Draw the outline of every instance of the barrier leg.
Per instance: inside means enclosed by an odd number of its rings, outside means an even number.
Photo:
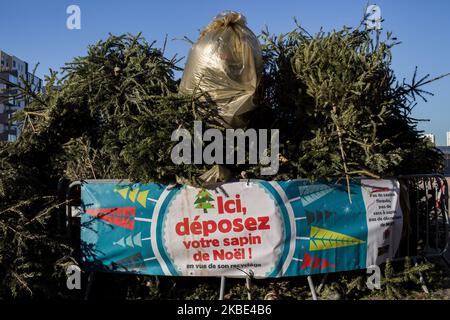
[[[249,276],[247,276],[246,279],[246,284],[247,292],[248,300],[252,300],[251,291],[250,292],[251,288],[251,280]]]
[[[313,300],[318,300],[314,285],[313,281],[311,276],[308,276],[307,278],[309,286],[312,296]]]
[[[220,289],[219,296],[219,300],[224,300],[224,294],[225,290],[226,280],[225,276],[221,276]]]
[[[92,286],[94,279],[94,273],[92,270],[89,274],[87,282],[87,286],[84,298],[84,300],[88,300],[89,299],[90,291],[91,293]]]

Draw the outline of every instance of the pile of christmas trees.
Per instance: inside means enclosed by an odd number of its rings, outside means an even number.
[[[211,126],[225,131],[222,121],[218,121],[218,106],[212,101],[196,96],[179,93],[175,74],[179,60],[165,58],[163,49],[156,48],[137,35],[112,36],[89,47],[86,56],[76,58],[65,66],[62,79],[53,71],[46,79],[45,93],[32,91],[31,86],[22,91],[22,98],[33,101],[15,117],[22,125],[22,134],[15,143],[0,143],[0,297],[19,296],[48,296],[65,293],[64,266],[74,260],[69,241],[57,232],[57,217],[64,206],[57,194],[58,181],[62,177],[72,180],[110,178],[171,183],[179,181],[200,184],[198,178],[213,166],[203,165],[175,165],[169,156],[175,143],[169,138],[175,129],[184,128],[192,132],[194,120],[203,121],[205,129]],[[314,179],[360,176],[380,177],[411,173],[429,173],[439,171],[441,160],[439,152],[421,138],[411,113],[416,98],[425,94],[421,87],[429,82],[428,77],[416,79],[415,73],[411,83],[398,83],[391,67],[392,46],[396,45],[395,39],[374,40],[369,31],[346,29],[312,36],[299,27],[279,37],[262,32],[263,73],[254,101],[256,107],[250,114],[248,128],[280,129],[280,152],[281,166],[277,175],[260,177],[258,165],[227,165],[228,178],[251,177],[269,179],[309,178]]]

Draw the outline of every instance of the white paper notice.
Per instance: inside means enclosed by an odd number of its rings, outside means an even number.
[[[367,254],[367,266],[374,265],[378,265],[386,261],[386,259],[394,257],[399,245],[401,237],[403,222],[403,217],[400,205],[400,187],[398,180],[370,180],[362,179],[362,193],[367,212],[366,216],[368,229]]]

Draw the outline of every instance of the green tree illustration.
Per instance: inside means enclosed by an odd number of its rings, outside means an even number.
[[[214,205],[210,203],[213,199],[211,195],[207,190],[202,188],[199,192],[196,197],[196,201],[193,203],[196,204],[195,208],[199,208],[204,210],[202,211],[205,213],[207,213],[207,209],[214,208]]]

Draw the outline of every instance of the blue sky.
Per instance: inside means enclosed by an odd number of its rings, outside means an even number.
[[[282,0],[276,1],[254,0],[228,0],[156,1],[132,0],[125,1],[87,0],[76,1],[54,0],[29,1],[19,0],[12,1],[0,0],[1,17],[0,22],[0,49],[15,55],[31,64],[41,62],[37,73],[40,77],[47,73],[49,68],[58,69],[75,56],[84,55],[88,45],[107,37],[108,33],[121,34],[126,32],[135,33],[142,31],[147,40],[157,40],[160,47],[166,34],[169,39],[187,37],[196,40],[199,30],[203,27],[218,13],[223,10],[234,10],[242,12],[247,18],[250,28],[257,34],[266,24],[273,33],[287,32],[294,27],[293,19],[294,15],[310,33],[315,33],[322,27],[326,30],[348,26],[356,26],[360,22],[367,0],[344,0],[340,1],[324,0]],[[399,79],[410,78],[416,65],[420,75],[430,74],[436,76],[450,71],[450,1],[446,0],[382,0],[369,3],[379,5],[384,19],[383,27],[384,31],[391,31],[403,42],[394,51],[393,67]],[[420,124],[419,128],[436,135],[438,145],[445,145],[445,132],[450,130],[450,76],[426,87],[436,95],[429,98],[429,103],[419,102],[412,115],[418,118],[431,120]],[[66,25],[66,9],[71,3],[81,7],[81,30],[67,30]],[[173,40],[168,42],[167,55],[177,54],[182,57],[187,55],[190,45],[182,40]]]

